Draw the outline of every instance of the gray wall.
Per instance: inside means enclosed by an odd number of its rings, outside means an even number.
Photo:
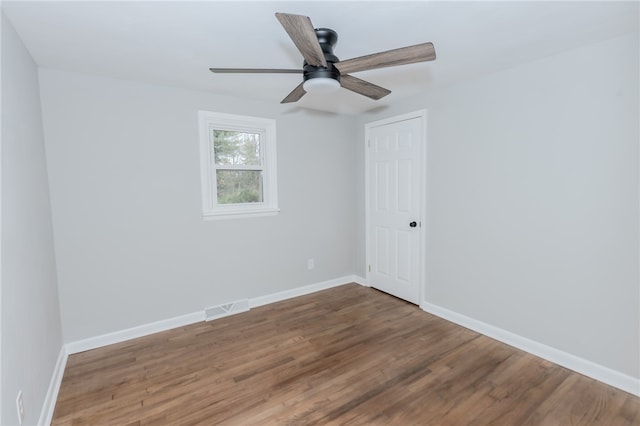
[[[356,160],[355,123],[352,117],[305,112],[293,108],[204,93],[42,69],[40,79],[57,255],[64,340],[69,342],[202,310],[206,307],[245,298],[256,297],[349,275],[354,271],[356,193],[354,164]],[[201,216],[198,124],[198,110],[202,110],[276,118],[277,126],[278,183],[280,215],[272,217],[204,222]],[[307,258],[315,258],[315,270],[307,271]]]
[[[427,175],[424,194],[427,200],[426,225],[426,301],[638,378],[640,374],[639,257],[638,103],[638,34],[632,34],[430,92],[398,103],[392,108],[362,117],[359,124],[424,108],[428,108]],[[358,253],[364,253],[364,229],[360,226]],[[364,256],[358,257],[356,273],[364,274]],[[359,216],[364,215],[364,200],[359,200]],[[358,172],[363,175],[362,161]]]
[[[2,362],[1,368],[2,408],[1,425],[13,425],[18,423],[15,401],[18,391],[22,389],[25,409],[25,424],[36,424],[58,356],[62,347],[62,339],[56,278],[56,272],[47,173],[41,116],[37,67],[9,22],[2,13],[2,245],[1,332]]]

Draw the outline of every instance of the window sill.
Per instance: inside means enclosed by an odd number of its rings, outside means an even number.
[[[203,219],[206,221],[217,220],[240,219],[252,218],[257,217],[274,216],[278,214],[280,210],[279,208],[262,208],[260,209],[244,209],[232,210],[210,211],[203,212]]]

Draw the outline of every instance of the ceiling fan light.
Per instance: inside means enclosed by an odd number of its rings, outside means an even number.
[[[304,90],[309,93],[326,93],[333,92],[337,91],[340,87],[340,83],[336,80],[332,78],[319,77],[306,80],[303,84]]]

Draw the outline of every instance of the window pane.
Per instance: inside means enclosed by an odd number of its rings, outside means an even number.
[[[256,133],[239,132],[222,130],[214,130],[214,153],[216,165],[261,165],[260,144],[260,134]]]
[[[222,204],[252,203],[259,202],[264,202],[263,198],[262,171],[232,170],[216,170],[217,188],[217,203]]]

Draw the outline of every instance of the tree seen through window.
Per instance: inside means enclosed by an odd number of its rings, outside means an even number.
[[[254,203],[263,201],[263,176],[260,140],[260,134],[225,130],[214,130],[213,138],[214,148],[214,161],[216,166],[217,198],[218,203],[223,204]]]

